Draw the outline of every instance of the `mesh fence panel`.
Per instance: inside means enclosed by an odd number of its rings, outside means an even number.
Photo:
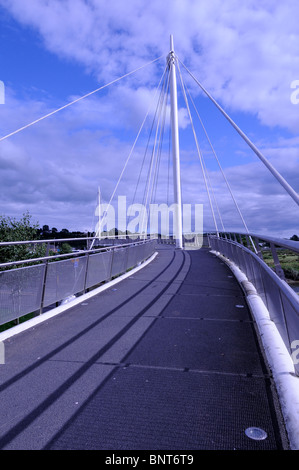
[[[250,252],[245,251],[242,247],[238,247],[238,249],[233,256],[242,272],[244,272],[250,282],[252,282],[267,308],[271,319],[275,324],[279,332],[281,337],[290,353],[292,353],[292,341],[299,341],[299,307],[298,298],[294,292],[282,281],[264,264]],[[226,256],[230,253],[226,246],[228,243],[223,240],[211,238],[211,243],[212,249],[218,246],[219,251]],[[299,360],[298,363],[294,363],[296,372],[299,377]],[[233,249],[231,253],[234,253]]]
[[[51,305],[68,297],[84,290],[87,256],[78,258],[49,263],[47,271],[44,302],[44,307]]]
[[[144,260],[153,254],[156,246],[155,241],[151,241],[151,242],[145,244],[144,247],[144,253],[143,260]]]
[[[45,264],[32,266],[6,271],[0,273],[0,325],[18,318],[29,313],[39,310],[41,301],[45,268]]]
[[[118,275],[122,273],[126,270],[126,261],[128,252],[128,248],[123,248],[119,249],[116,249],[113,254],[111,277]]]
[[[69,259],[44,264],[0,272],[0,324],[6,323],[29,313],[37,311],[42,307],[48,307],[71,296],[82,292],[98,284],[122,273],[148,258],[154,252],[155,242],[150,242],[123,248],[116,248],[114,252],[110,251]],[[42,299],[44,289],[44,298]]]
[[[287,326],[290,344],[294,341],[299,341],[299,309],[296,305],[297,299],[293,301],[284,294],[286,293],[281,292],[281,296],[283,307],[285,319]],[[296,295],[294,292],[294,298]],[[299,364],[297,368],[299,370]]]
[[[109,279],[110,277],[111,266],[112,256],[112,251],[108,251],[110,252],[105,252],[91,255],[89,256],[87,277],[86,280],[86,287],[89,288]]]
[[[128,255],[127,268],[131,268],[135,266],[137,264],[137,260],[138,250],[137,251],[138,246],[132,246],[128,248]]]
[[[145,258],[145,248],[147,245],[142,244],[134,247],[136,254],[136,263],[134,264],[137,264],[144,260]]]

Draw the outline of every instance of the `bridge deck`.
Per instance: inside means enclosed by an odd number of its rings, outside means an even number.
[[[263,359],[255,332],[255,327],[241,289],[227,266],[205,249],[188,252],[162,247],[154,261],[137,273],[113,287],[50,320],[43,323],[6,341],[6,365],[0,366],[1,386],[0,449],[47,449],[162,450],[287,449],[287,441],[271,377]],[[268,436],[265,440],[256,441],[248,438],[245,433],[247,427],[259,427],[265,430]]]

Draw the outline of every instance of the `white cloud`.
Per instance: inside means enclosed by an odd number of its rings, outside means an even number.
[[[61,0],[25,2],[21,0],[2,0],[0,3],[22,23],[29,25],[38,31],[47,48],[62,57],[78,61],[102,81],[106,81],[134,68],[148,60],[167,53],[169,46],[169,34],[174,33],[176,50],[182,59],[215,96],[232,109],[255,112],[263,124],[284,126],[295,132],[298,125],[298,109],[290,103],[290,84],[298,76],[299,56],[298,50],[299,34],[297,23],[299,5],[296,0],[281,2],[251,0],[241,4],[235,0],[221,1],[168,0],[164,1],[116,0],[109,2],[98,0]]]
[[[114,121],[116,101],[96,98],[85,101],[31,128],[16,136],[1,143],[0,161],[1,213],[16,215],[28,210],[41,224],[78,229],[93,229],[97,220],[93,217],[96,205],[97,189],[100,184],[103,199],[108,202],[130,152],[135,136],[133,131],[131,141],[125,142],[120,134],[116,137],[115,130],[119,131],[119,123]],[[227,168],[225,172],[248,226],[251,230],[266,233],[270,230],[277,232],[283,226],[289,236],[296,232],[297,220],[294,215],[297,209],[278,183],[257,158],[252,162]],[[214,229],[198,157],[195,151],[181,151],[183,199],[187,203],[204,203],[204,227]],[[294,187],[298,186],[298,167],[299,161],[298,138],[280,138],[274,147],[264,139],[263,151],[282,174]],[[219,170],[210,171],[210,177],[226,228],[244,229]],[[138,143],[115,196],[127,194],[129,203],[135,189],[145,150]],[[27,109],[47,111],[44,107],[33,101],[25,103],[10,99],[11,107],[10,112],[1,110],[8,117],[7,126],[12,127],[17,110],[20,122],[25,119]],[[166,145],[163,150],[158,197],[163,191],[164,197],[168,182],[168,158]],[[122,105],[118,102],[119,115],[124,118],[129,112],[126,99]],[[140,144],[146,143],[149,127],[140,137]],[[142,179],[138,194],[143,191],[144,184]],[[207,162],[211,161],[210,153],[205,152]],[[149,166],[145,166],[143,173],[144,178]],[[151,146],[148,151],[148,159],[151,153]],[[172,193],[170,180],[170,199]],[[116,97],[118,91],[111,94]]]
[[[294,133],[298,132],[298,107],[291,103],[291,81],[298,79],[299,57],[299,32],[297,23],[299,5],[296,0],[281,2],[251,0],[241,3],[235,0],[220,1],[176,0],[127,1],[81,0],[36,0],[28,2],[21,0],[0,0],[0,4],[20,22],[38,32],[45,48],[60,57],[80,64],[102,84],[106,83],[161,55],[167,55],[169,48],[169,35],[174,34],[175,48],[180,58],[203,84],[228,110],[249,112],[267,126],[280,126]],[[108,91],[104,96],[94,96],[8,141],[1,148],[2,183],[6,189],[4,204],[27,208],[30,202],[36,213],[55,219],[72,220],[75,212],[78,220],[87,225],[86,213],[92,214],[98,184],[103,185],[107,200],[121,170],[140,125],[151,101],[163,67],[163,60],[159,67],[150,67]],[[260,227],[266,230],[273,214],[272,195],[282,194],[275,208],[279,220],[293,229],[292,203],[284,196],[271,176],[257,162],[228,169],[228,175],[233,183],[236,194],[252,228]],[[264,152],[278,167],[290,183],[297,187],[298,141],[295,137],[277,140],[271,144],[263,141]],[[10,104],[2,108],[2,135],[52,110],[50,104],[33,101],[21,102],[11,97]],[[224,188],[218,174],[214,174],[218,195],[228,222],[231,216],[231,201],[223,194]],[[181,129],[187,126],[187,113],[185,107],[179,111]],[[193,167],[186,168],[183,178],[187,182],[194,181]],[[133,172],[126,174],[126,184],[134,186]],[[190,197],[196,194],[196,182],[189,190]],[[125,143],[120,128],[130,136],[129,141]],[[195,90],[193,82],[187,78],[188,84]],[[143,155],[138,148],[138,163]]]

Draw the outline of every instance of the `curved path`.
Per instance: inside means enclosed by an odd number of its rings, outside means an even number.
[[[0,366],[1,413],[0,418],[0,449],[31,449],[178,450],[287,449],[288,445],[272,379],[265,364],[255,332],[255,327],[241,289],[228,267],[205,249],[187,252],[161,246],[154,261],[133,275],[94,297],[72,307],[63,313],[5,341],[5,365]],[[250,439],[245,432],[248,427],[258,427],[267,432],[267,438],[259,441]]]

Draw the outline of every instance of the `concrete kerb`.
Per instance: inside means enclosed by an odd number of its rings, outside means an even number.
[[[294,450],[299,450],[299,377],[296,375],[292,359],[281,337],[275,324],[270,318],[269,312],[252,283],[250,283],[245,275],[234,263],[215,251],[210,252],[219,257],[222,261],[226,263],[233,273],[244,291],[249,307],[256,322],[265,353],[276,387],[283,415],[291,449]]]
[[[65,304],[59,306],[53,309],[34,318],[0,333],[0,343],[11,337],[16,335],[37,325],[52,318],[69,309],[87,300],[112,287],[116,284],[129,277],[136,273],[145,267],[155,259],[158,253],[159,252],[155,252],[149,259],[145,261],[135,268],[111,281],[110,281],[99,287],[87,293],[75,298],[69,302]]]

